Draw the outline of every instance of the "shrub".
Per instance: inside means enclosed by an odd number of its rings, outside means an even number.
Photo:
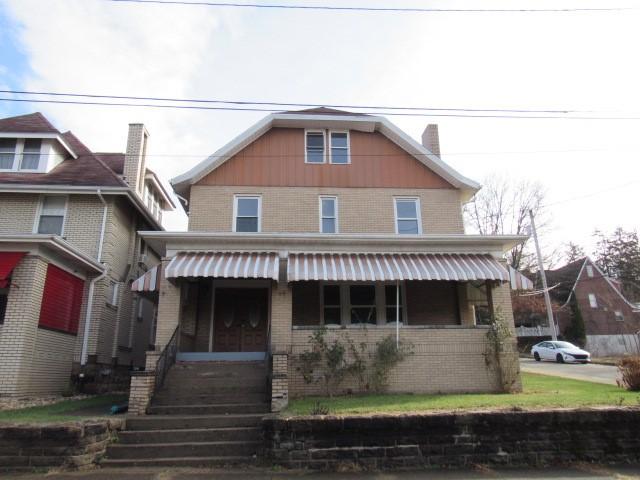
[[[310,412],[311,415],[328,415],[330,410],[328,406],[324,404],[319,401],[316,401],[313,406]]]
[[[640,391],[640,356],[634,356],[630,357],[626,357],[620,360],[618,364],[618,370],[622,379],[618,381],[618,385],[630,391]]]
[[[404,360],[408,355],[412,354],[412,346],[401,342],[399,345],[396,345],[396,339],[390,335],[386,337],[381,341],[376,344],[376,349],[373,357],[372,366],[371,381],[372,389],[376,392],[381,392],[385,390],[388,384],[388,379],[390,371],[398,364]]]
[[[571,324],[566,328],[564,333],[566,340],[583,348],[586,343],[586,334],[585,325],[579,308],[574,295],[571,302]]]

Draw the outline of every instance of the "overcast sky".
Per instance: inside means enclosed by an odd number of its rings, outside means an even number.
[[[352,13],[115,3],[102,0],[0,0],[0,88],[123,95],[248,100],[329,104],[387,105],[454,108],[507,108],[593,110],[615,117],[623,113],[640,118],[640,63],[638,59],[640,10],[615,12],[529,13]],[[590,247],[593,229],[639,228],[638,191],[640,184],[640,120],[492,119],[391,117],[392,121],[418,140],[426,123],[439,123],[443,159],[466,176],[479,181],[498,171],[514,179],[540,180],[546,188],[554,225],[545,238],[548,245],[572,241]],[[128,123],[144,122],[150,133],[150,166],[167,180],[188,169],[265,115],[258,113],[10,103],[0,100],[0,117],[42,110],[60,130],[71,130],[94,151],[124,151]],[[638,6],[629,0],[569,1],[433,1],[349,0],[349,5],[455,8],[533,8]],[[186,229],[185,216],[169,215],[165,222],[166,229]],[[335,1],[280,0],[284,3],[348,4]]]

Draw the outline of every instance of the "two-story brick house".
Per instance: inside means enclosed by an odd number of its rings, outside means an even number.
[[[177,361],[269,360],[273,410],[283,407],[289,397],[320,393],[320,386],[305,382],[300,370],[300,354],[309,349],[309,334],[324,325],[330,338],[344,337],[371,345],[390,335],[413,344],[416,352],[392,372],[389,390],[395,392],[485,392],[500,389],[495,375],[489,373],[485,360],[487,327],[480,324],[487,314],[498,310],[513,330],[508,272],[502,254],[524,239],[519,236],[481,236],[464,234],[462,206],[481,187],[441,161],[435,125],[426,128],[422,146],[385,118],[322,108],[269,115],[183,175],[171,180],[175,190],[188,204],[189,232],[142,232],[144,240],[163,255],[162,271],[152,271],[139,282],[159,291],[156,351],[147,355],[147,370],[154,371],[158,353],[177,344]],[[143,413],[153,386],[149,376],[134,385],[131,406],[133,413]]]
[[[61,133],[40,113],[0,119],[0,396],[21,396],[57,393],[68,387],[73,373],[81,375],[82,381],[98,387],[116,380],[120,371],[126,372],[132,365],[144,365],[145,352],[152,341],[154,304],[131,292],[129,283],[160,261],[159,257],[137,234],[137,230],[161,230],[161,211],[173,208],[172,201],[154,174],[146,166],[145,152],[148,135],[142,124],[130,124],[126,153],[95,154],[70,132]]]

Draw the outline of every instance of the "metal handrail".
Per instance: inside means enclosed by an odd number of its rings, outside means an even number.
[[[177,343],[178,327],[176,327],[171,338],[161,353],[156,364],[155,375],[155,393],[162,387],[167,373],[171,366],[175,365],[177,353]]]

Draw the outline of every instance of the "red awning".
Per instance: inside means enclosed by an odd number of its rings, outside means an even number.
[[[11,273],[15,267],[26,254],[26,252],[0,252],[0,288],[4,288],[8,285],[9,277]]]

